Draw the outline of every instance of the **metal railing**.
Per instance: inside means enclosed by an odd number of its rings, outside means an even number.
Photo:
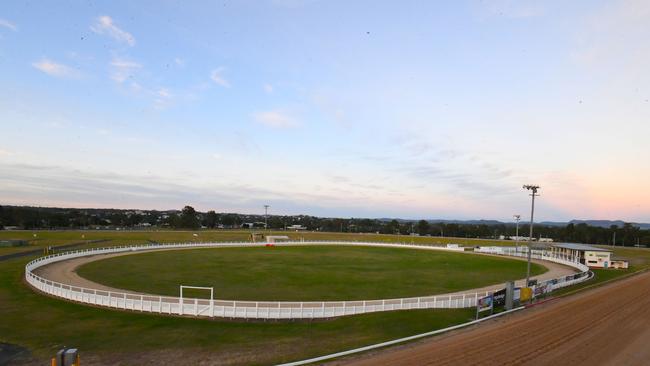
[[[86,256],[117,253],[170,249],[199,248],[258,247],[266,245],[266,243],[231,242],[227,243],[192,243],[156,244],[85,249],[56,254],[38,258],[28,263],[25,268],[25,279],[33,287],[47,294],[78,302],[119,309],[163,314],[255,319],[306,319],[335,317],[382,311],[442,308],[466,308],[476,306],[477,299],[487,295],[491,292],[481,292],[389,299],[345,301],[264,301],[212,300],[151,295],[129,292],[110,291],[76,286],[49,280],[34,273],[34,269],[56,262]],[[424,244],[385,243],[336,241],[322,241],[274,243],[275,246],[328,245],[395,247],[431,250],[460,251],[464,249],[449,248]],[[549,281],[556,281],[548,288],[553,289],[562,287],[588,279],[588,268],[583,265],[564,258],[560,258],[542,253],[533,253],[534,258],[559,263],[576,268],[582,271],[569,281],[567,276]],[[507,251],[490,254],[519,256]],[[488,253],[479,249],[477,253]]]

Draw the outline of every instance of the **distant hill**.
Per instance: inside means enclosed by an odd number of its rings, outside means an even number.
[[[612,225],[616,225],[620,228],[624,227],[625,222],[621,220],[579,220],[575,219],[567,222],[547,221],[537,222],[535,224],[547,226],[563,227],[571,223],[575,224],[575,225],[583,223],[595,227],[609,228]],[[482,219],[476,220],[459,220],[437,219],[428,219],[429,223],[459,224],[468,225],[486,225],[490,226],[497,225],[513,225],[513,222],[506,222],[495,220],[486,220]],[[632,223],[632,225],[644,230],[650,229],[650,223]],[[413,220],[394,218],[396,220],[401,223],[405,223],[418,221],[420,220]],[[378,220],[386,222],[392,221],[393,218],[381,218]],[[524,224],[529,221],[524,219],[520,222]]]

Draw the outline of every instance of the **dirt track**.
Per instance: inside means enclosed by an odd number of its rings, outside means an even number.
[[[562,298],[494,321],[444,336],[333,363],[339,365],[473,365],[477,364],[500,365],[621,365],[650,365],[650,347],[648,343],[650,336],[650,271],[640,275],[566,298]]]

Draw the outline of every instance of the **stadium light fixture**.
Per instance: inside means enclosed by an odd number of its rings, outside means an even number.
[[[534,215],[534,211],[535,197],[538,196],[537,191],[540,187],[536,185],[524,185],[523,188],[531,192],[530,196],[532,197],[531,207],[530,228],[528,243],[527,266],[527,270],[525,287],[528,287],[530,278],[531,258],[532,246]]]

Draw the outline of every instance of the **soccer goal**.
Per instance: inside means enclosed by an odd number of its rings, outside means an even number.
[[[188,286],[184,285],[180,285],[179,311],[179,315],[193,315],[197,316],[203,314],[207,311],[211,314],[209,315],[214,316],[214,288],[212,287]],[[183,292],[184,289],[201,290],[210,291],[210,299],[208,304],[200,304],[206,300],[201,301],[196,298],[192,299],[195,301],[186,304],[184,299]]]

